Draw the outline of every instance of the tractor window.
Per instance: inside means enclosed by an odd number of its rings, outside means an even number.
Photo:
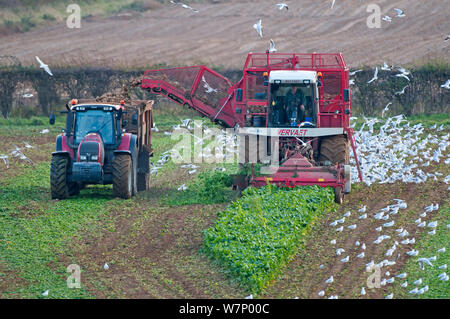
[[[100,134],[103,140],[104,144],[114,144],[115,142],[114,133],[113,116],[112,112],[107,112],[100,110],[89,110],[85,112],[77,112],[76,116],[75,129],[75,144],[79,144],[86,135],[91,132],[96,132]]]
[[[247,72],[245,86],[246,84],[246,99],[249,100],[267,100],[267,86],[264,86],[265,79],[264,76],[264,72],[255,72],[251,71],[253,72]]]

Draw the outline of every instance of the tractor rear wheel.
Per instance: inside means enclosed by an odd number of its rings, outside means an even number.
[[[349,164],[349,143],[347,137],[344,135],[336,135],[334,136],[325,137],[321,139],[320,154],[319,160],[322,164],[328,161],[333,165],[338,164]]]
[[[112,164],[113,182],[113,192],[114,196],[126,199],[132,198],[133,192],[134,176],[132,158],[127,154],[119,154],[114,157]]]
[[[56,155],[52,156],[51,165],[50,179],[51,189],[51,199],[66,199],[70,196],[69,189],[69,185],[67,177],[68,164],[69,162],[67,156]]]

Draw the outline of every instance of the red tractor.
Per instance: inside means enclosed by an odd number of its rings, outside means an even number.
[[[344,193],[351,192],[351,170],[349,159],[350,146],[352,147],[360,179],[362,178],[356,153],[354,134],[349,124],[352,112],[351,101],[351,91],[349,87],[349,71],[341,54],[337,53],[328,54],[320,53],[303,54],[299,53],[267,53],[250,53],[246,59],[241,80],[234,84],[223,76],[204,66],[186,67],[145,71],[141,87],[157,94],[161,94],[174,101],[194,109],[213,121],[237,130],[241,138],[240,163],[251,163],[251,175],[243,183],[255,186],[264,186],[269,182],[281,186],[294,187],[298,185],[311,185],[330,186],[334,188],[336,202],[342,203]],[[271,169],[267,175],[258,176],[254,169],[256,163],[271,164]],[[243,188],[247,185],[235,185]]]
[[[125,105],[124,101],[117,103],[101,103],[94,101],[82,101],[72,100],[71,105],[66,104],[66,127],[62,134],[57,136],[56,145],[56,151],[52,153],[50,181],[52,199],[65,199],[70,196],[79,194],[80,190],[89,184],[112,184],[114,196],[128,199],[139,191],[149,189],[149,158],[152,154],[150,134],[153,121],[152,114],[153,101],[136,101],[130,105]],[[55,117],[51,114],[49,123],[54,125]]]

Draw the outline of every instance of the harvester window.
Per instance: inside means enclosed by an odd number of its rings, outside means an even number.
[[[314,86],[309,84],[271,84],[271,106],[270,110],[271,126],[275,127],[280,126],[280,127],[287,126],[297,126],[304,121],[315,122],[314,102],[315,92]],[[305,108],[304,112],[301,108],[302,103]]]
[[[100,110],[90,110],[85,112],[77,112],[76,116],[75,129],[75,144],[79,144],[84,137],[91,132],[95,132],[99,133],[103,140],[105,144],[115,144],[114,124],[112,112],[107,112]]]
[[[264,72],[248,72],[246,78],[246,99],[249,100],[267,100],[267,86],[264,85],[265,80],[264,76]]]

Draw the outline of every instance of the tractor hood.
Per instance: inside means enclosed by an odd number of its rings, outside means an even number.
[[[317,83],[317,71],[310,71],[288,70],[284,70],[282,71],[271,71],[269,77],[269,82],[272,83],[305,83],[305,81],[309,81],[309,83]]]

